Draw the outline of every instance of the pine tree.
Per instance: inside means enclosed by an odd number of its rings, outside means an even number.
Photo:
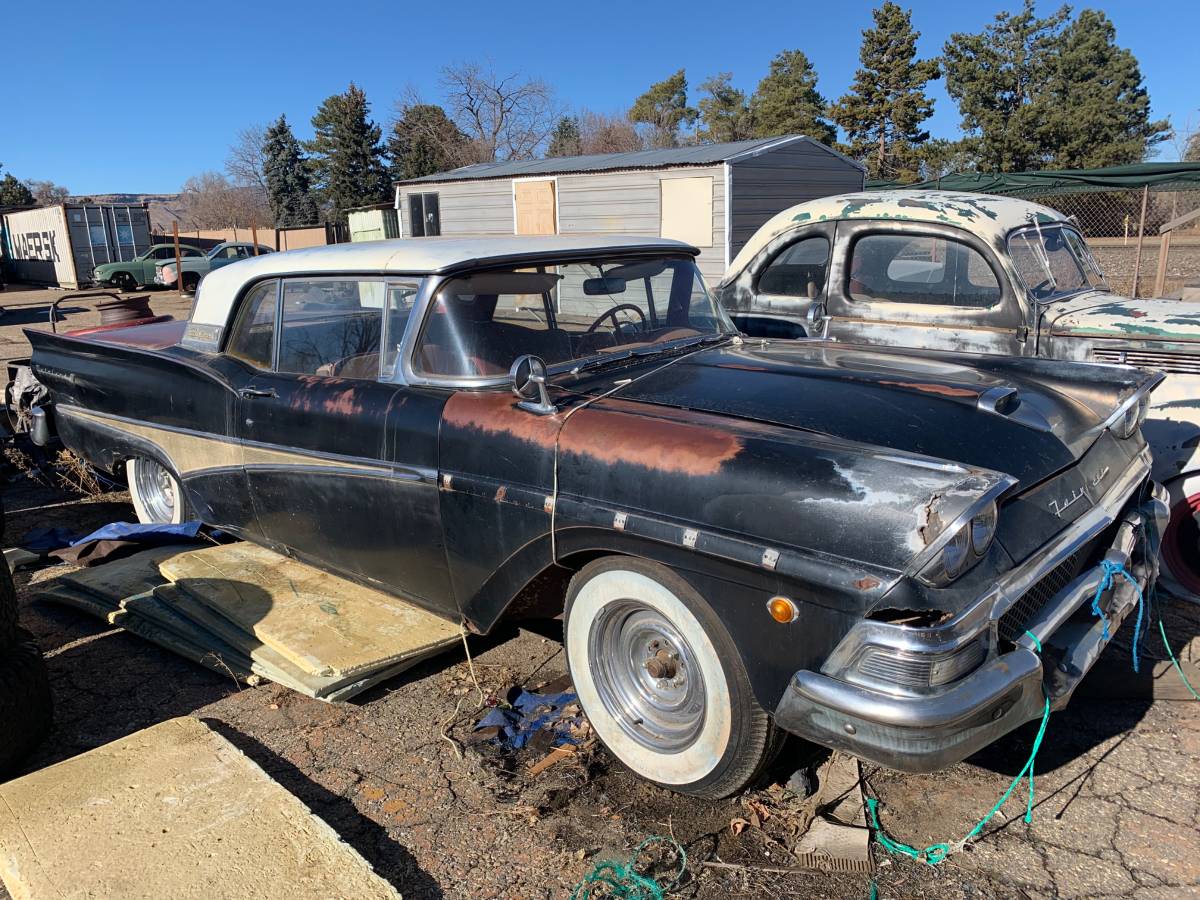
[[[1145,158],[1150,147],[1166,139],[1170,131],[1167,120],[1150,120],[1150,102],[1136,57],[1128,50],[1117,46],[1114,26],[1102,11],[1084,9],[1065,31],[1056,59],[1046,97],[1048,116],[1052,124],[1046,136],[1049,165],[1053,168],[1091,168],[1139,162]]]
[[[826,144],[832,144],[836,138],[836,129],[827,119],[827,103],[817,89],[817,75],[811,63],[801,50],[782,51],[771,61],[768,73],[760,82],[750,102],[756,137],[770,137],[791,134],[802,134]]]
[[[1062,45],[1062,33],[1070,11],[1066,5],[1046,18],[1036,18],[1033,0],[1025,0],[1021,13],[1001,12],[983,32],[975,34],[953,33],[944,48],[943,66],[948,94],[958,102],[963,128],[971,142],[981,171],[1010,172],[1043,168],[1049,157],[1045,149],[1052,126],[1053,111],[1048,107],[1045,88],[1054,69],[1056,57]]]
[[[697,111],[687,105],[687,83],[685,70],[681,69],[662,81],[651,85],[645,93],[636,99],[630,110],[629,117],[633,122],[648,125],[650,130],[649,139],[651,146],[661,148],[678,146],[680,138],[680,127],[694,123],[697,117]]]
[[[34,196],[27,186],[16,178],[10,173],[6,173],[0,181],[0,207],[25,206],[34,205]]]
[[[713,142],[726,142],[746,139],[753,135],[752,123],[748,100],[744,91],[735,88],[731,85],[732,73],[725,72],[712,76],[699,86],[707,95],[698,102],[699,116],[702,126],[697,134],[701,140]]]
[[[284,114],[265,131],[263,146],[263,173],[266,181],[269,205],[276,227],[316,224],[319,220],[318,208],[312,189],[307,163],[302,155],[300,146],[284,116]]]
[[[381,128],[369,119],[369,105],[363,91],[352,82],[346,92],[327,97],[311,120],[316,136],[304,145],[313,158],[311,162],[322,199],[333,221],[345,221],[347,209],[374,204],[388,199],[389,187],[385,168]]]
[[[911,12],[888,0],[873,11],[874,27],[864,30],[859,54],[861,63],[850,89],[831,110],[834,119],[848,134],[850,155],[867,163],[869,178],[908,181],[919,180],[917,148],[929,140],[929,133],[919,126],[933,113],[933,101],[925,95],[925,85],[940,74],[936,60],[918,60],[916,42],[920,34],[912,29]]]
[[[578,118],[574,116],[563,116],[558,120],[552,133],[546,155],[549,158],[556,158],[582,155],[582,136]]]
[[[390,173],[393,180],[404,180],[422,177],[455,168],[468,162],[470,139],[451,121],[440,105],[413,102],[401,107],[401,115],[392,128],[387,145],[387,154],[392,160]]]

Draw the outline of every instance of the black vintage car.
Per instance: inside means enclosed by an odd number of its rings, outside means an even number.
[[[190,320],[71,335],[31,332],[33,370],[51,398],[32,418],[43,440],[52,432],[102,470],[126,471],[139,517],[156,522],[194,518],[375,586],[485,633],[503,617],[563,615],[570,670],[585,711],[612,753],[640,775],[681,791],[712,798],[740,790],[757,775],[786,731],[903,770],[928,771],[957,761],[1042,712],[1044,691],[1061,706],[1107,643],[1105,625],[1089,610],[1102,558],[1119,560],[1145,588],[1158,572],[1151,547],[1166,513],[1139,427],[1158,375],[1083,364],[850,347],[820,342],[745,342],[710,298],[686,245],[655,238],[503,238],[390,241],[273,254],[222,268],[204,279]],[[1111,635],[1136,603],[1134,590],[1121,578],[1101,601]]]

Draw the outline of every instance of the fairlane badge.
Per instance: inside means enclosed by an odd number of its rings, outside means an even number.
[[[1090,481],[1092,488],[1098,487],[1100,484],[1110,471],[1110,467],[1106,466]]]
[[[1081,487],[1072,493],[1064,501],[1054,500],[1049,501],[1049,505],[1051,509],[1057,516],[1061,517],[1068,508],[1080,499],[1086,497],[1087,493],[1085,487]]]

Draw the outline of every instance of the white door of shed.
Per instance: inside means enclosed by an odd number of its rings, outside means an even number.
[[[660,205],[661,215],[660,236],[683,241],[702,248],[713,246],[713,179],[710,175],[702,177],[664,178],[660,181],[661,190]]]

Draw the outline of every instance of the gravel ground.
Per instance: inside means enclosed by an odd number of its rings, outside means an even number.
[[[479,699],[462,651],[444,654],[348,703],[333,705],[312,701],[272,685],[249,689],[73,611],[30,600],[38,584],[55,573],[49,569],[16,575],[23,618],[47,654],[57,708],[56,730],[26,765],[32,771],[173,716],[199,716],[232,740],[332,826],[411,900],[423,898],[562,897],[599,858],[624,858],[649,834],[673,835],[688,850],[688,869],[674,896],[701,898],[784,896],[866,898],[873,878],[861,875],[770,875],[755,869],[790,866],[791,844],[806,807],[778,787],[810,752],[789,745],[764,790],[718,803],[692,800],[634,779],[598,747],[530,778],[525,758],[499,757],[467,742]],[[874,847],[880,897],[1200,897],[1200,704],[1115,698],[1094,690],[1053,716],[1038,763],[1037,802],[1032,825],[1023,823],[1023,787],[973,846],[935,868],[888,856]],[[916,846],[961,837],[996,800],[1028,756],[1034,729],[1026,726],[978,756],[934,776],[909,776],[863,767],[870,789],[881,798],[884,822],[893,837]],[[485,695],[502,695],[511,684],[536,686],[565,672],[557,622],[535,622],[472,640],[473,663]],[[124,493],[89,498],[18,475],[5,487],[10,542],[35,526],[60,525],[81,530],[133,515]],[[15,316],[37,319],[38,296],[0,293],[0,305],[17,308],[0,320],[0,351],[11,357],[24,352]],[[1200,634],[1200,615],[1191,607],[1173,611],[1169,623],[1179,645]],[[187,304],[160,294],[154,308],[179,314]],[[729,822],[756,814],[761,822],[734,836]],[[1114,647],[1107,668],[1123,674],[1128,661]],[[654,857],[663,873],[676,861],[660,851]],[[745,869],[709,869],[706,860],[738,864]],[[77,312],[69,324],[84,324],[89,316]]]

